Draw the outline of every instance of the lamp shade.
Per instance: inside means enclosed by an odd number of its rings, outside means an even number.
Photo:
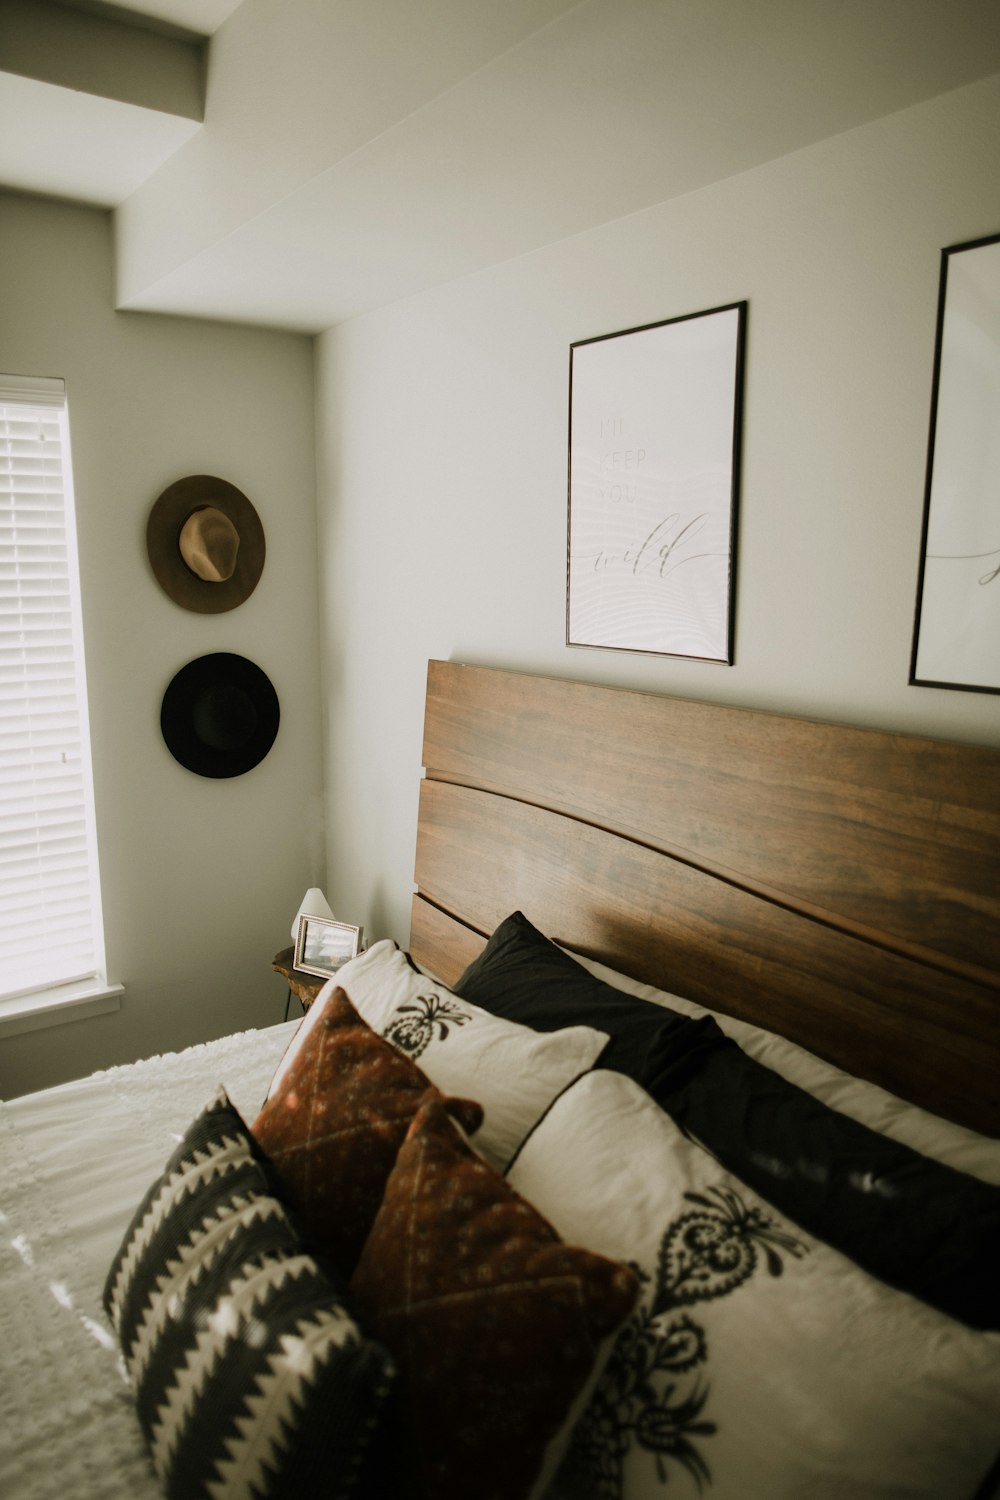
[[[291,927],[291,935],[294,941],[297,937],[299,918],[304,915],[312,917],[320,917],[332,920],[334,915],[323,892],[318,888],[308,888],[297,911]]]

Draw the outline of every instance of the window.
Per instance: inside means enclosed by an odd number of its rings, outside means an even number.
[[[0,1021],[14,1014],[34,1016],[66,1003],[76,1006],[110,995],[106,979],[94,817],[67,408],[62,380],[0,376]]]

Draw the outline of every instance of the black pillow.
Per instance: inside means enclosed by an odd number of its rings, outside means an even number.
[[[600,981],[540,933],[519,911],[505,920],[455,986],[455,992],[483,1007],[540,1029],[583,1023],[597,1025],[613,1039],[595,1066],[610,1067],[635,1079],[693,1137],[728,1169],[787,1216],[888,1283],[977,1328],[1000,1330],[1000,1189],[928,1158],[832,1109],[750,1057],[709,1018],[696,1022]],[[694,1038],[684,1025],[703,1028]]]
[[[546,1032],[584,1023],[608,1034],[611,1039],[594,1066],[623,1073],[641,1082],[649,1071],[677,1082],[697,1069],[703,1055],[729,1043],[713,1018],[695,1019],[623,992],[599,980],[539,932],[521,912],[515,912],[494,931],[481,955],[467,968],[453,988],[453,992],[506,1019]]]
[[[363,1474],[367,1485],[369,1449],[395,1371],[385,1349],[364,1332],[344,1283],[309,1252],[274,1190],[271,1174],[241,1118],[221,1089],[190,1128],[134,1215],[105,1282],[104,1305],[119,1337],[154,1467],[170,1500],[222,1500],[229,1495],[325,1500],[353,1495]]]

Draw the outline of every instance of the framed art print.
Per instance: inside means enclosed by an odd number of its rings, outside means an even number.
[[[942,257],[922,536],[910,684],[1000,693],[1000,234],[944,249]]]
[[[645,652],[732,663],[735,556],[739,477],[746,301],[572,344],[570,353],[567,644]]]
[[[358,954],[363,940],[363,928],[335,920],[302,914],[299,918],[293,961],[294,968],[303,972],[326,978],[333,976],[347,962]]]

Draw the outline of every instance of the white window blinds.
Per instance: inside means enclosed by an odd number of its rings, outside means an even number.
[[[0,376],[0,1001],[74,982],[103,981],[104,960],[93,809],[68,422],[63,381]]]

